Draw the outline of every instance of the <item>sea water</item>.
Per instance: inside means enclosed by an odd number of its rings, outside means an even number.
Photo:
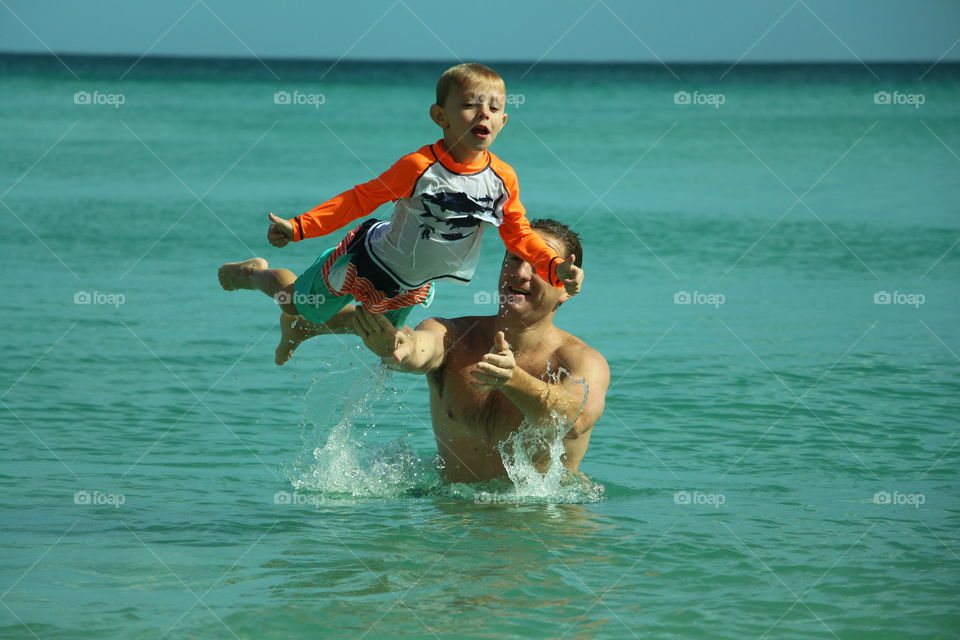
[[[442,485],[423,377],[386,373],[354,337],[328,336],[309,341],[282,369],[272,364],[278,334],[276,305],[263,295],[221,291],[215,273],[220,263],[260,255],[275,265],[302,271],[344,231],[277,250],[265,242],[266,211],[292,216],[387,168],[396,158],[440,137],[426,113],[441,64],[303,63],[0,56],[0,214],[4,269],[0,411],[3,429],[0,636],[14,638],[354,637],[625,638],[953,638],[960,632],[958,478],[960,206],[960,70],[952,65],[704,66],[498,65],[508,84],[510,119],[493,150],[517,169],[529,217],[555,217],[579,231],[584,243],[585,291],[560,309],[556,322],[604,354],[612,370],[606,405],[580,469],[590,483],[570,489],[559,469],[535,476],[524,450],[556,445],[529,430],[502,446],[512,478],[478,485]],[[502,245],[490,232],[476,278],[468,288],[441,284],[436,303],[410,317],[491,314]]]

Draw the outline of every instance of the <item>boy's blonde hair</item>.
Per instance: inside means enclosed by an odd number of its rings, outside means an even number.
[[[500,75],[492,69],[480,63],[463,63],[449,68],[439,78],[436,89],[436,104],[442,107],[451,90],[479,84],[487,85],[491,84],[498,85],[505,92],[505,83]]]

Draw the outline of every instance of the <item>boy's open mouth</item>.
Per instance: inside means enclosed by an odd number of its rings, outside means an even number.
[[[485,138],[491,133],[486,125],[478,125],[471,130],[473,134],[481,138]]]
[[[509,286],[506,288],[512,293],[517,295],[521,295],[525,296],[530,294],[529,290],[522,290],[515,287]]]

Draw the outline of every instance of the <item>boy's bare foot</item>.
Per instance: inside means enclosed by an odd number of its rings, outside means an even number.
[[[309,325],[302,317],[285,313],[281,313],[280,321],[281,337],[275,352],[275,362],[278,366],[282,366],[292,357],[293,353],[302,342],[308,338],[316,335],[316,331],[310,331],[308,327]]]
[[[353,317],[355,309],[352,305],[348,305],[336,313],[332,318],[321,324],[312,323],[300,316],[281,312],[280,320],[281,338],[275,352],[275,363],[280,367],[291,358],[294,352],[303,341],[318,335],[352,333]]]
[[[268,268],[268,262],[262,258],[257,257],[241,262],[227,263],[221,266],[218,272],[218,278],[223,289],[230,291],[238,289],[248,289],[252,288],[250,284],[250,276],[255,270]]]

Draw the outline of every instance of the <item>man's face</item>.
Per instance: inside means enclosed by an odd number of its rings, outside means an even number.
[[[502,87],[495,84],[477,84],[450,91],[443,106],[443,117],[446,124],[444,137],[450,146],[475,152],[488,149],[496,138],[508,118],[504,110],[505,98]]]
[[[514,314],[533,321],[554,311],[559,303],[566,301],[569,297],[564,289],[553,287],[538,275],[532,266],[514,254],[507,252],[501,270],[498,289],[500,296],[500,312]],[[565,247],[559,239],[541,231],[536,231],[550,247],[560,255],[565,255]]]

